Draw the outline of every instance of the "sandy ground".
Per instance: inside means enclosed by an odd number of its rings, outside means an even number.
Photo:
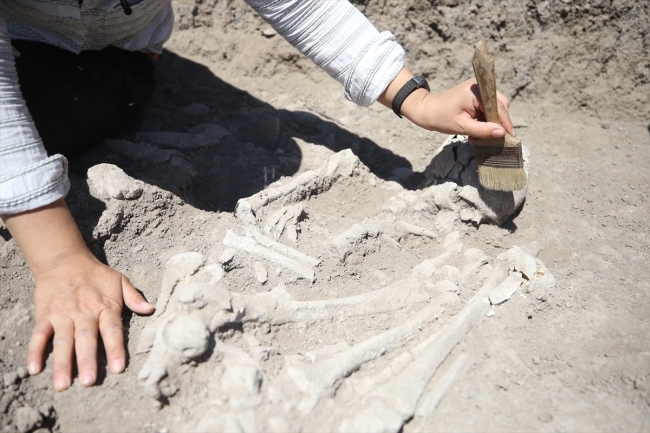
[[[218,289],[251,296],[282,286],[284,295],[298,301],[338,299],[371,292],[408,278],[415,266],[438,255],[448,232],[457,232],[464,248],[481,250],[496,268],[496,257],[516,244],[537,257],[556,278],[554,290],[540,300],[520,289],[508,302],[493,307],[494,316],[483,316],[448,356],[435,378],[443,375],[461,355],[469,355],[469,368],[457,378],[431,416],[407,419],[402,431],[650,431],[650,144],[648,6],[597,3],[461,4],[454,2],[365,2],[358,5],[382,28],[393,28],[409,52],[412,70],[425,72],[436,92],[470,76],[472,46],[479,37],[495,45],[499,88],[512,99],[511,111],[517,134],[530,151],[530,178],[524,207],[501,226],[455,220],[448,226],[440,225],[442,209],[394,212],[396,197],[425,196],[432,186],[423,187],[425,169],[446,136],[420,130],[378,105],[364,110],[345,100],[339,85],[302,58],[241,3],[209,2],[177,3],[177,29],[157,67],[159,86],[141,125],[120,137],[131,142],[145,141],[137,132],[185,132],[200,124],[218,125],[224,135],[209,146],[186,150],[164,145],[102,146],[70,162],[72,189],[67,199],[91,249],[110,265],[127,274],[150,301],[159,301],[167,260],[179,253],[200,252],[205,263],[227,268]],[[118,377],[102,372],[98,386],[86,389],[75,382],[69,392],[55,393],[51,387],[51,358],[44,374],[28,378],[22,368],[33,321],[32,277],[7,229],[0,230],[0,427],[5,431],[171,431],[338,431],[340,422],[356,413],[364,387],[393,367],[401,355],[451,323],[480,287],[478,270],[461,287],[455,302],[430,293],[430,300],[366,315],[270,325],[260,322],[235,323],[210,333],[208,349],[199,356],[178,359],[155,389],[162,392],[155,399],[139,375],[156,352],[135,354],[152,319],[124,313],[130,356],[127,371]],[[227,229],[243,236],[246,228],[234,213],[236,201],[290,182],[348,148],[360,161],[354,173],[288,204],[304,204],[304,209],[277,241],[320,260],[313,284],[274,264],[238,250],[230,262],[223,261]],[[279,422],[267,413],[277,407],[273,387],[284,388],[285,365],[341,342],[353,346],[407,322],[420,311],[439,302],[447,311],[415,337],[331,384],[314,410],[301,417],[288,408]],[[412,235],[393,240],[369,236],[341,262],[330,240],[356,224],[384,218],[409,222],[438,234],[439,239]],[[87,185],[88,169],[100,163],[115,164],[144,190],[136,200],[107,199]],[[239,406],[226,384],[233,359],[252,360],[263,378]],[[264,226],[283,203],[274,203],[258,215]],[[259,283],[256,262],[267,272],[266,283]],[[463,269],[460,256],[447,264]]]

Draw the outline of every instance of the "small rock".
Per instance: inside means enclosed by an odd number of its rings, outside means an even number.
[[[31,431],[40,426],[42,422],[42,418],[40,413],[35,409],[28,405],[20,408],[15,411],[14,416],[14,423],[17,430],[21,433],[26,433]]]
[[[29,374],[28,370],[24,367],[19,367],[16,371],[16,373],[20,379],[24,379],[28,377],[29,375]]]
[[[490,309],[487,313],[487,317],[491,317],[495,315],[495,313],[493,309]]]
[[[194,103],[187,106],[182,110],[184,114],[189,115],[196,115],[194,116],[206,115],[210,113],[210,111],[209,107],[204,104],[200,103]]]
[[[265,284],[268,280],[268,274],[266,269],[262,263],[258,261],[254,261],[254,270],[256,278],[261,284]]]
[[[539,365],[541,362],[540,358],[539,358],[536,356],[532,356],[532,361],[535,365]]]
[[[88,169],[87,176],[91,194],[95,197],[101,199],[106,199],[113,198],[119,200],[131,200],[139,198],[143,194],[143,189],[140,182],[130,177],[121,169],[115,165],[102,163],[94,166]]]
[[[268,26],[261,30],[262,35],[263,35],[268,38],[271,38],[278,34],[277,33],[272,27]]]

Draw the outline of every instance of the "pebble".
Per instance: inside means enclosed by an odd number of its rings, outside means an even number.
[[[487,317],[491,317],[495,315],[495,313],[493,309],[490,309],[487,313]]]
[[[535,365],[539,365],[541,362],[540,358],[539,358],[536,356],[532,356],[532,361]]]
[[[29,374],[28,370],[24,367],[19,367],[16,371],[16,373],[20,379],[24,379],[28,377],[29,375]]]

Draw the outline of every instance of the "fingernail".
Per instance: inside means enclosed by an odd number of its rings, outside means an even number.
[[[70,387],[70,380],[68,377],[64,376],[59,376],[54,379],[54,389],[58,391],[62,391]]]
[[[39,373],[38,366],[36,363],[29,363],[27,367],[27,369],[30,375],[35,375]]]
[[[89,386],[93,384],[95,379],[94,375],[90,372],[85,372],[80,375],[79,379],[82,386]]]
[[[114,373],[119,373],[123,372],[124,368],[125,368],[124,361],[119,359],[114,361],[111,364],[111,372]]]
[[[504,129],[497,129],[492,131],[492,137],[504,137],[506,132]]]

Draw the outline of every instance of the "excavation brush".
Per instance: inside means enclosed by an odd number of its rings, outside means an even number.
[[[472,140],[475,150],[478,166],[478,175],[480,184],[486,189],[504,191],[510,191],[519,190],[525,187],[527,181],[527,177],[523,164],[521,140],[506,132],[505,137],[484,139],[475,138]],[[494,59],[489,52],[485,44],[481,41],[477,45],[472,62],[481,98],[483,103],[486,121],[499,124],[497,105],[496,84],[494,65]]]

